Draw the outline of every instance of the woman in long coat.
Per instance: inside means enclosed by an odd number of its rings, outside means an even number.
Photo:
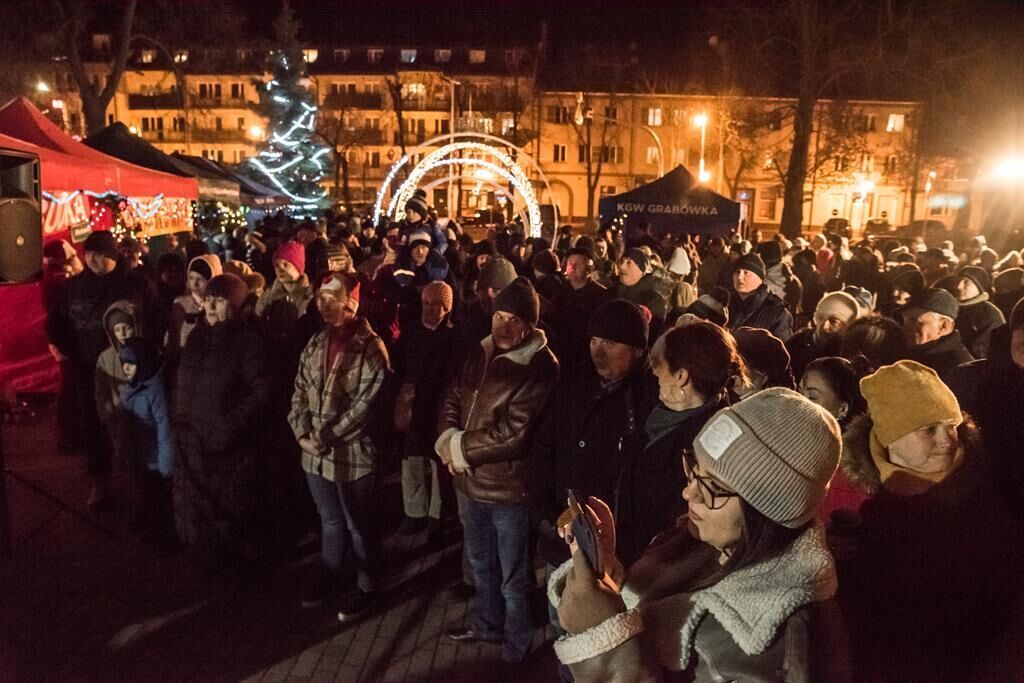
[[[272,383],[266,368],[266,355],[261,337],[243,322],[239,314],[249,293],[243,280],[233,275],[223,274],[210,279],[203,294],[204,319],[190,334],[182,354],[178,370],[175,415],[178,452],[174,473],[174,501],[176,530],[182,542],[209,556],[251,556],[257,547],[252,520],[255,502],[254,465],[255,433],[269,399]]]

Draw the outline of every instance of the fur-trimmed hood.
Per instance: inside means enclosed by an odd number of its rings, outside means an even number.
[[[881,487],[879,471],[873,461],[870,450],[870,434],[874,423],[869,416],[864,415],[853,419],[843,434],[843,449],[840,462],[840,468],[850,481],[872,495]],[[974,419],[964,413],[964,421],[958,428],[958,435],[965,448],[965,461],[976,462],[984,459],[984,449],[982,444],[980,431]]]

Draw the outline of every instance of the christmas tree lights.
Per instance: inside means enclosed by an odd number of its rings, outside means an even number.
[[[276,50],[270,54],[269,61],[272,77],[260,91],[260,109],[269,120],[271,132],[263,149],[244,166],[249,175],[259,182],[267,182],[292,200],[292,208],[307,211],[328,206],[329,201],[319,181],[332,170],[329,160],[325,162],[323,158],[332,148],[315,140],[315,127],[317,108],[313,94],[305,86],[305,62],[301,59],[289,59],[287,50]]]

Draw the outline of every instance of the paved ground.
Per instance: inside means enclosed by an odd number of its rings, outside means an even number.
[[[451,597],[449,587],[459,575],[460,544],[454,529],[445,543],[427,549],[424,538],[388,539],[389,568],[385,594],[379,609],[359,623],[342,626],[331,609],[304,610],[298,605],[302,582],[315,556],[315,543],[266,567],[228,570],[211,576],[182,557],[136,541],[116,512],[95,516],[84,506],[88,489],[82,457],[57,454],[51,410],[35,420],[2,426],[14,547],[13,561],[0,561],[0,681],[306,680],[373,681],[497,681],[498,646],[458,646],[441,635],[446,626],[461,625],[469,604]],[[519,681],[557,680],[538,593],[536,650]],[[401,508],[396,476],[385,485],[383,504],[396,513]]]

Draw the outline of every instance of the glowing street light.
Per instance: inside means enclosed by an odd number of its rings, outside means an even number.
[[[255,140],[261,140],[264,136],[264,131],[262,127],[258,125],[253,125],[248,128],[249,136]]]
[[[133,125],[129,126],[129,132],[134,135],[138,135],[138,130],[137,126]]]
[[[693,117],[693,124],[699,126],[701,130],[700,147],[700,155],[698,175],[699,182],[704,183],[710,180],[710,173],[705,170],[705,147],[708,118],[707,114],[703,112]]]
[[[39,80],[36,85],[36,91],[39,93],[46,93],[50,92],[50,87],[45,81]]]
[[[872,191],[875,187],[874,183],[870,180],[863,180],[859,185],[859,190],[862,198]]]
[[[1024,158],[1018,157],[1011,157],[1002,160],[993,168],[992,175],[993,179],[1006,182],[1015,182],[1024,180]]]

